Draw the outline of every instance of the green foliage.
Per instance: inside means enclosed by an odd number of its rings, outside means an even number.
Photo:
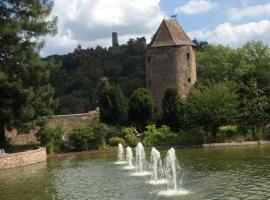
[[[132,147],[136,146],[139,141],[139,139],[136,134],[137,134],[137,132],[135,128],[133,127],[125,127],[127,128],[123,128],[122,131],[124,134],[125,139],[127,144],[128,145]]]
[[[187,98],[188,116],[188,120],[191,126],[204,127],[205,131],[210,131],[215,138],[218,128],[218,127],[229,124],[234,123],[237,115],[237,110],[239,103],[238,96],[234,88],[228,83],[213,83],[210,85],[199,85],[195,88],[193,88]]]
[[[47,152],[50,153],[55,152],[59,152],[63,150],[64,150],[65,145],[64,144],[64,134],[62,128],[60,127],[55,128],[45,127],[45,128],[41,130],[39,134],[40,134],[40,138],[39,138],[42,145],[46,146]]]
[[[144,128],[146,124],[148,124],[154,120],[154,102],[152,97],[150,93],[147,89],[143,88],[138,88],[140,89],[135,90],[132,95],[129,102],[129,108],[128,113],[129,121],[133,124],[140,130]]]
[[[126,100],[124,96],[120,87],[118,86],[113,86],[108,88],[101,92],[99,100],[100,112],[101,121],[102,121],[109,124],[116,125],[120,125],[124,123],[126,121],[127,117],[127,105]]]
[[[243,140],[243,135],[242,137],[239,131],[237,126],[232,126],[228,125],[228,126],[219,127],[216,138],[215,139],[216,142],[225,142],[233,140],[238,140],[242,138]]]
[[[97,105],[100,87],[96,87],[105,76],[112,86],[119,84],[125,96],[129,97],[135,89],[145,86],[145,46],[140,44],[140,42],[136,40],[127,44],[120,45],[116,53],[115,49],[109,48],[109,49],[100,47],[77,50],[72,53],[60,56],[56,55],[47,57],[46,60],[53,59],[63,64],[59,69],[54,70],[53,75],[51,78],[51,84],[56,88],[55,97],[59,99],[59,105],[56,110],[56,114],[65,114],[86,112],[96,107]]]
[[[36,125],[43,125],[48,116],[52,114],[53,104],[53,90],[49,83],[50,70],[54,67],[54,63],[44,61],[40,58],[39,51],[43,45],[42,38],[48,34],[56,32],[56,17],[51,20],[48,17],[52,9],[52,2],[48,0],[41,1],[37,0],[28,1],[22,0],[13,1],[13,0],[0,1],[0,22],[1,26],[0,33],[0,95],[0,147],[4,145],[3,127],[7,126],[14,127],[20,130],[26,131]]]
[[[183,122],[184,116],[184,110],[183,105],[181,102],[178,92],[176,88],[168,88],[165,92],[164,97],[162,103],[162,123],[167,125],[172,129],[175,131],[177,131],[181,126]]]
[[[70,145],[76,150],[81,151],[85,151],[91,149],[96,148],[96,138],[90,126],[83,125],[79,125],[81,126],[74,127],[71,132],[69,136]]]
[[[250,129],[254,132],[259,131],[259,132],[266,126],[269,121],[270,115],[269,113],[270,109],[270,103],[268,98],[264,95],[263,91],[259,89],[256,81],[252,80],[248,85],[243,88],[241,102],[241,107],[239,115],[240,115],[239,119],[239,123],[245,130]]]
[[[146,126],[146,129],[143,134],[144,134],[144,136],[143,143],[148,146],[159,145],[169,145],[175,139],[177,135],[171,132],[169,127],[165,125],[163,125],[159,128],[155,128],[157,127],[154,125],[150,125]]]
[[[105,138],[107,134],[109,131],[109,127],[106,125],[102,123],[95,123],[97,124],[87,125],[80,125],[73,128],[69,136],[69,142],[71,146],[74,150],[83,151],[89,150],[92,149],[98,149],[100,145],[101,146],[105,146]]]
[[[123,138],[117,137],[113,137],[111,138],[110,138],[108,142],[110,146],[114,146],[113,147],[118,145],[120,143],[123,145],[125,145],[125,140]]]

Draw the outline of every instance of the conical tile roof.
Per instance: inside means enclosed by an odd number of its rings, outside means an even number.
[[[186,34],[182,28],[175,19],[168,19],[170,20],[164,19],[158,29],[151,41],[149,45],[150,49],[152,47],[170,46],[174,46],[187,45],[196,46],[190,39]]]

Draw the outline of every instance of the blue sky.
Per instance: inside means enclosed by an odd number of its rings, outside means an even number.
[[[249,40],[260,40],[267,44],[270,44],[270,0],[67,0],[54,0],[54,7],[52,15],[58,17],[58,33],[53,37],[46,37],[46,43],[45,47],[42,51],[42,55],[63,54],[73,51],[76,46],[80,44],[85,48],[100,45],[106,47],[111,46],[111,35],[113,24],[118,33],[120,43],[124,43],[130,38],[145,36],[149,42],[150,38],[155,32],[164,16],[168,18],[172,15],[177,14],[177,19],[191,39],[196,38],[201,40],[205,40],[211,43],[227,45],[234,47],[239,47]]]
[[[236,25],[247,23],[253,21],[259,21],[265,19],[270,19],[270,12],[259,15],[252,17],[244,17],[238,20],[231,20],[228,14],[229,10],[233,8],[239,9],[258,5],[264,5],[270,2],[269,0],[213,0],[212,3],[218,4],[212,9],[207,11],[194,14],[188,14],[181,12],[176,13],[178,16],[178,20],[185,29],[187,31],[191,31],[197,29],[207,28],[208,29],[212,29],[219,24],[227,22],[231,22]],[[175,13],[174,11],[177,7],[186,5],[185,4],[190,1],[186,0],[161,0],[160,4],[161,8],[165,11],[166,15],[169,16]]]

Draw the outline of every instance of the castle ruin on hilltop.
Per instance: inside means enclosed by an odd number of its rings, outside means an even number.
[[[162,101],[164,94],[165,90],[169,87],[177,87],[180,97],[185,97],[190,89],[195,83],[197,79],[196,70],[195,48],[196,46],[190,39],[175,19],[164,19],[161,23],[157,31],[154,35],[150,43],[147,48],[146,53],[146,86],[150,91],[153,97],[159,111],[161,111],[162,105]]]

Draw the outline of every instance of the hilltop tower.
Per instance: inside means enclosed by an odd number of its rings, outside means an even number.
[[[165,90],[169,87],[177,87],[180,97],[186,97],[190,87],[194,85],[197,79],[196,72],[195,48],[196,46],[190,39],[175,19],[164,19],[161,23],[157,31],[154,35],[150,43],[147,48],[146,53],[146,84],[154,98],[156,104],[159,111],[161,111],[162,107],[162,101],[164,94]]]
[[[118,37],[117,32],[112,32],[112,47],[118,47],[119,46],[118,41]]]

